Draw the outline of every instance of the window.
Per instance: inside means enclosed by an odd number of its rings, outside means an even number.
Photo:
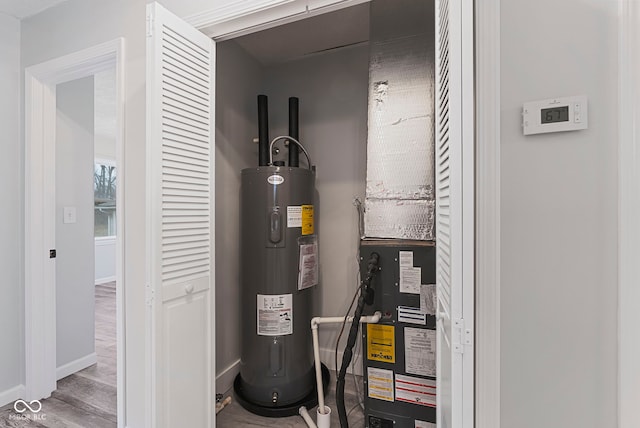
[[[94,163],[94,237],[116,236],[116,167],[103,163]]]

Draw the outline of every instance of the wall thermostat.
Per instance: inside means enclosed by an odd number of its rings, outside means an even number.
[[[523,123],[522,121],[524,135],[528,135],[544,133],[570,131],[588,129],[588,109],[586,96],[572,96],[568,97],[550,99],[525,103],[522,110]]]

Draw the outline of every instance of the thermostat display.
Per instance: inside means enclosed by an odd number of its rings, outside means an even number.
[[[570,131],[587,129],[588,125],[587,96],[575,96],[571,97],[558,98],[531,102],[523,104],[523,131],[524,135],[528,135],[544,133]]]
[[[543,124],[547,123],[566,122],[569,120],[569,109],[568,105],[563,107],[553,108],[541,109],[541,123]]]

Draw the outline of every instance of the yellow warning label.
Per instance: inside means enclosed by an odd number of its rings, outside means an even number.
[[[314,205],[302,205],[302,224],[301,235],[310,235],[314,233]]]
[[[370,360],[391,363],[395,363],[395,347],[394,326],[375,324],[367,324],[367,358]]]

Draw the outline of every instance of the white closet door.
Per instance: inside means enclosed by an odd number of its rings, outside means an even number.
[[[469,0],[436,0],[436,215],[438,315],[437,332],[437,428],[473,428],[474,382],[473,364],[474,274],[474,215],[473,159],[474,149],[473,94],[473,31],[472,12],[473,2]]]
[[[214,401],[212,381],[214,370],[213,313],[213,191],[214,155],[213,136],[214,42],[157,4],[152,2],[147,9],[147,209],[149,254],[147,295],[148,315],[149,389],[151,401],[150,410],[151,425],[158,428],[189,427],[211,427],[214,423],[212,412]]]

